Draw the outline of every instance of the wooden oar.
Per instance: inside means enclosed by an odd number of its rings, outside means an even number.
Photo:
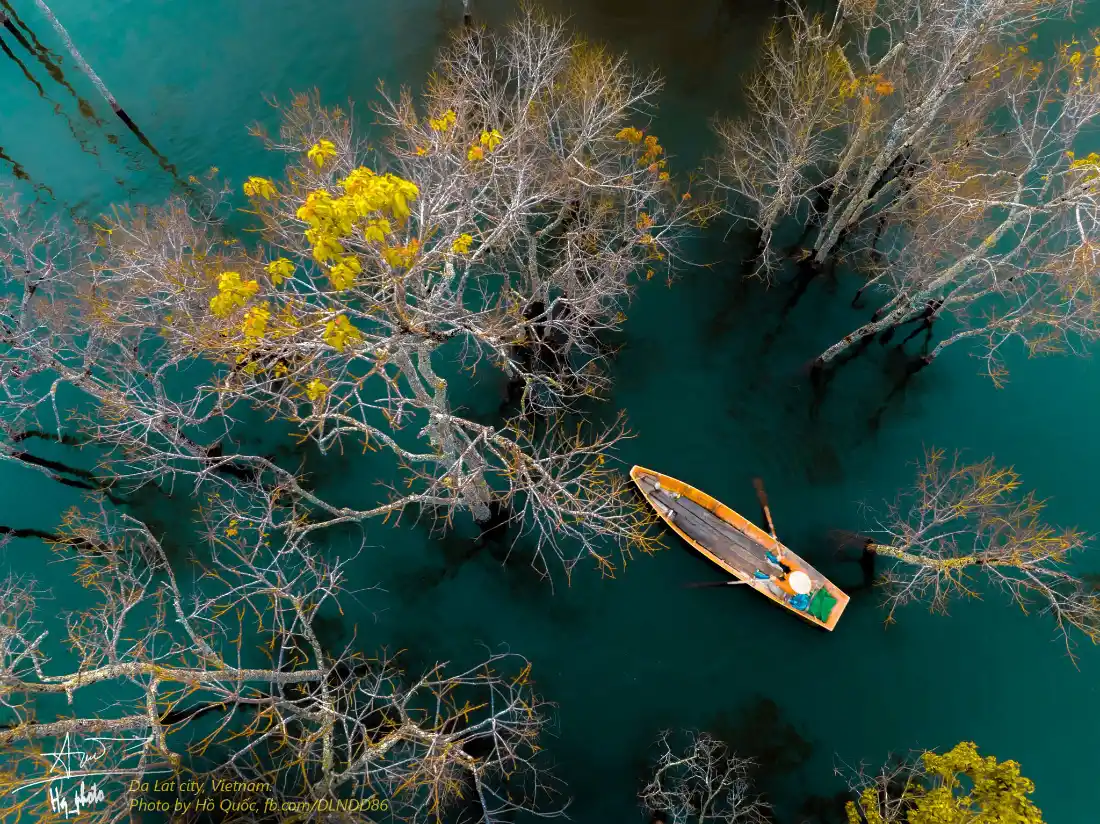
[[[767,528],[772,537],[778,542],[777,536],[770,512],[767,496],[762,479],[758,477],[753,479],[753,483],[756,490],[759,501],[761,505]]]
[[[728,581],[691,583],[684,584],[682,588],[704,588],[726,586],[730,586],[750,583],[749,581],[735,580]]]

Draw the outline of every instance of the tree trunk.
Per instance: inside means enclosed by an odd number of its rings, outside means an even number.
[[[879,319],[868,322],[827,349],[816,360],[815,365],[823,366],[829,363],[853,345],[869,337],[874,336],[887,329],[907,320],[918,311],[909,302],[904,302],[896,308]]]

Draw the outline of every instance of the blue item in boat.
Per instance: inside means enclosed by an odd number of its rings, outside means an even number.
[[[759,570],[754,571],[754,577],[761,580],[767,580],[770,576],[766,573]]]
[[[808,609],[810,602],[810,597],[806,594],[798,594],[793,596],[789,599],[789,603],[793,608],[804,611]]]

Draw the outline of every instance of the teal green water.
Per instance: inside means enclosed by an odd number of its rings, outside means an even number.
[[[968,738],[1000,758],[1016,758],[1038,785],[1037,800],[1052,824],[1094,820],[1097,805],[1100,651],[1083,647],[1079,671],[1069,662],[1046,621],[1025,617],[997,597],[956,606],[948,618],[906,608],[898,624],[885,630],[875,595],[858,592],[835,634],[823,635],[744,591],[683,589],[680,584],[715,578],[709,566],[676,544],[655,557],[638,557],[613,581],[579,568],[569,589],[539,583],[519,559],[502,568],[497,547],[456,564],[469,545],[467,536],[433,541],[421,527],[370,525],[359,574],[363,587],[378,582],[386,591],[365,594],[357,623],[363,645],[408,647],[411,663],[476,655],[475,642],[504,645],[533,659],[539,690],[558,705],[557,734],[546,746],[573,795],[571,816],[586,823],[632,820],[646,746],[663,727],[707,727],[765,761],[764,781],[786,822],[815,820],[798,811],[809,797],[839,791],[834,764],[881,761],[890,750],[943,747]],[[778,329],[787,292],[740,284],[734,264],[720,263],[686,273],[671,287],[651,282],[631,310],[612,405],[626,409],[637,435],[622,457],[682,477],[748,514],[757,512],[751,477],[765,477],[780,536],[842,585],[859,583],[859,569],[833,559],[827,531],[861,526],[860,503],[887,499],[908,482],[924,445],[959,448],[1015,465],[1029,486],[1050,497],[1050,518],[1100,534],[1093,474],[1100,452],[1094,425],[1100,382],[1088,358],[1011,359],[1011,383],[998,391],[979,375],[979,363],[958,347],[922,374],[884,412],[876,432],[867,424],[891,387],[885,353],[877,348],[839,373],[816,416],[800,367],[865,317],[847,306],[856,284],[815,285]],[[229,179],[276,171],[245,128],[273,114],[262,97],[317,86],[329,102],[357,99],[364,115],[377,79],[419,84],[458,13],[458,1],[368,2],[118,0],[109,4],[56,0],[51,5],[93,65],[160,152],[186,176],[216,164]],[[67,62],[71,94],[22,53],[43,94],[0,54],[0,147],[40,188],[45,205],[89,214],[126,199],[153,201],[170,191],[171,182]],[[703,2],[581,2],[551,4],[573,13],[576,27],[662,69],[669,80],[656,130],[684,170],[707,148],[706,117],[737,107],[737,70],[745,66],[772,4]],[[48,528],[76,497],[29,472],[3,471],[0,523]],[[47,566],[11,544],[3,561],[47,580],[63,604],[78,596],[58,566]],[[368,486],[371,472],[349,462],[325,467],[321,490]],[[14,6],[48,47],[60,48],[32,3]],[[695,250],[702,260],[736,259],[740,252],[714,236]],[[487,415],[497,407],[499,386],[474,386],[468,404]],[[90,100],[104,122],[100,128],[80,116],[75,94]],[[478,13],[497,21],[512,4],[481,1]]]

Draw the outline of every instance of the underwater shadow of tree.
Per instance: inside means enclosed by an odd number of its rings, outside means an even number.
[[[194,514],[194,498],[185,494],[174,496],[155,484],[147,484],[121,500],[119,508],[144,523],[163,548],[169,562],[177,573],[183,570],[183,565],[192,557],[201,557],[200,546],[205,546],[205,542],[201,540]]]
[[[804,799],[798,809],[801,824],[849,824],[849,819],[846,812],[846,805],[852,798],[852,794],[846,790],[842,790],[830,796],[810,795]]]
[[[554,589],[550,581],[531,565],[534,547],[528,539],[519,535],[517,526],[509,521],[508,513],[498,501],[490,504],[491,516],[487,522],[472,527],[479,534],[471,536],[471,528],[455,527],[442,532],[427,525],[427,545],[436,551],[441,564],[424,566],[393,576],[394,589],[407,601],[433,597],[438,589],[458,585],[456,580],[468,564],[481,563],[508,590],[510,606],[536,612],[548,619],[552,625],[563,627],[573,625],[579,620],[580,612],[575,608],[566,606],[560,598],[555,598]]]
[[[739,756],[754,759],[749,775],[753,786],[766,794],[777,789],[778,780],[798,770],[813,756],[813,744],[803,737],[794,726],[785,720],[777,703],[763,695],[750,701],[735,718],[725,711],[720,711],[704,729],[713,736],[729,745],[730,749]]]

